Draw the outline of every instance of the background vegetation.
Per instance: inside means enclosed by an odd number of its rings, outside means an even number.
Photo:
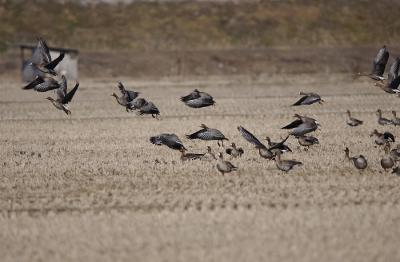
[[[0,50],[5,51],[8,45],[19,42],[32,42],[39,34],[53,44],[89,50],[131,49],[142,50],[221,49],[230,48],[258,48],[274,46],[304,46],[315,45],[319,46],[397,43],[400,39],[400,35],[394,33],[400,31],[400,21],[398,17],[400,10],[400,2],[387,0],[343,1],[274,1],[231,3],[199,2],[134,3],[126,5],[119,4],[113,5],[106,4],[82,5],[76,2],[61,3],[48,0],[42,1],[16,1],[6,0],[0,2]]]

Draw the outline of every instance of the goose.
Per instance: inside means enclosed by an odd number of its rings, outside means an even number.
[[[319,144],[319,140],[315,137],[311,136],[306,136],[305,135],[297,137],[298,141],[298,142],[300,145],[305,147],[308,148],[313,145],[318,144]]]
[[[135,99],[137,98],[140,93],[134,91],[128,90],[127,91],[121,81],[118,82],[118,87],[122,95],[123,96],[117,97],[119,96],[115,93],[112,94],[112,96],[116,98],[117,103],[126,108],[126,111],[129,112],[129,110],[132,110],[131,106],[131,102]]]
[[[54,75],[56,74],[54,69],[64,58],[65,55],[62,51],[56,59],[52,60],[51,57],[50,52],[45,40],[41,38],[38,38],[38,43],[32,54],[32,58],[23,64],[22,71],[23,80],[26,82],[31,82],[36,79],[37,76],[41,76],[43,79],[43,73],[50,73]]]
[[[391,156],[390,153],[390,144],[388,143],[386,143],[384,148],[385,154],[382,158],[380,163],[381,163],[382,168],[386,171],[386,170],[391,168],[393,167],[395,162]]]
[[[392,174],[394,174],[398,176],[400,176],[400,167],[398,166],[396,167],[392,170]]]
[[[386,118],[384,118],[382,117],[382,113],[381,109],[378,109],[376,113],[378,118],[378,124],[383,125],[392,125],[393,123],[392,121]]]
[[[272,142],[270,138],[267,135],[266,139],[268,143],[269,149],[271,151],[274,153],[276,153],[276,151],[280,151],[281,153],[288,152],[292,152],[292,151],[285,143],[289,137],[288,135],[286,138],[279,142]]]
[[[186,150],[186,149],[181,141],[177,135],[172,133],[164,133],[159,135],[150,137],[150,142],[155,145],[164,145],[172,149],[177,150]]]
[[[300,92],[300,94],[302,97],[296,102],[291,106],[309,105],[316,103],[322,104],[325,101],[321,99],[320,95],[319,95],[315,93],[308,93]]]
[[[275,156],[275,154],[271,151],[262,143],[250,132],[243,127],[242,126],[238,126],[237,128],[240,133],[245,140],[254,145],[259,152],[259,155],[263,158],[270,160],[274,158]]]
[[[375,83],[376,86],[378,86],[386,92],[391,94],[395,93],[399,93],[400,91],[398,88],[400,84],[399,67],[400,69],[400,57],[396,57],[395,61],[392,63],[389,71],[387,80],[385,84],[382,82]]]
[[[223,154],[221,153],[219,153],[218,157],[218,161],[216,165],[217,170],[223,175],[226,173],[230,173],[230,172],[238,170],[237,169],[236,165],[235,167],[231,162],[223,160]]]
[[[277,152],[275,159],[275,162],[278,169],[282,171],[287,172],[291,170],[294,166],[298,165],[302,165],[302,162],[301,162],[294,160],[282,160],[281,157],[281,152]]]
[[[58,89],[63,85],[63,79],[59,75],[54,72],[47,71],[49,72],[42,71],[38,69],[41,73],[38,73],[38,74],[35,79],[26,85],[22,87],[22,89],[27,90],[33,89],[34,90],[38,92],[46,92],[51,90]]]
[[[206,152],[204,157],[203,158],[203,159],[210,160],[215,160],[217,159],[215,155],[212,151],[211,147],[209,146],[207,146],[207,152]]]
[[[239,157],[241,157],[244,152],[245,151],[241,148],[237,148],[235,143],[231,143],[231,148],[227,148],[226,151],[226,153],[234,158]]]
[[[159,110],[154,104],[154,103],[146,101],[146,103],[139,108],[138,115],[150,114],[152,117],[158,119],[159,114],[160,116],[160,112]]]
[[[71,112],[68,108],[68,103],[71,102],[71,101],[79,86],[78,82],[76,83],[74,88],[69,92],[67,94],[67,81],[64,75],[62,75],[62,82],[60,87],[61,88],[57,89],[56,95],[57,93],[57,98],[56,100],[51,97],[47,97],[46,99],[50,101],[57,109],[62,110],[68,115],[72,114],[71,113]]]
[[[352,117],[351,114],[352,113],[348,110],[347,109],[348,120],[346,121],[347,125],[351,126],[352,127],[358,126],[363,124],[363,121],[360,120]]]
[[[391,120],[394,125],[396,126],[400,125],[400,118],[397,117],[396,111],[392,110],[394,111],[392,111],[393,119]]]
[[[181,97],[181,101],[185,103],[185,105],[186,105],[193,108],[200,108],[215,105],[215,101],[214,101],[212,96],[207,93],[203,92],[200,92],[200,91],[196,89],[188,95],[184,96]]]
[[[400,144],[397,144],[395,148],[394,148],[390,151],[390,155],[394,161],[399,161],[400,159]]]
[[[209,141],[213,140],[217,140],[218,146],[220,146],[219,141],[221,141],[223,147],[223,142],[224,140],[228,140],[222,133],[222,132],[216,129],[210,128],[205,125],[206,124],[201,124],[201,127],[202,129],[196,132],[185,136],[189,139],[197,139]]]
[[[183,148],[180,149],[181,155],[181,160],[184,161],[197,160],[202,159],[205,155],[206,154],[192,153],[186,153],[186,150]]]
[[[375,143],[378,145],[383,145],[387,143],[388,142],[395,142],[395,138],[393,134],[389,132],[379,133],[375,128],[374,130],[370,136],[376,136]]]
[[[303,116],[296,114],[295,113],[294,117],[298,118],[298,119],[287,125],[281,128],[284,129],[292,129],[292,131],[288,134],[295,136],[295,137],[304,135],[313,131],[317,130],[318,126],[320,126],[318,122],[314,119],[309,117]]]
[[[358,76],[367,76],[374,80],[379,81],[380,81],[384,80],[383,73],[384,75],[385,68],[389,58],[389,53],[386,46],[384,45],[378,52],[376,56],[373,61],[373,65],[371,73],[367,74],[364,74],[358,73]]]
[[[128,103],[130,104],[128,106],[130,110],[135,110],[139,109],[147,103],[147,101],[143,98],[137,98],[132,101]]]
[[[349,150],[346,146],[345,151],[345,155],[348,160],[353,162],[354,166],[358,169],[362,170],[366,168],[368,164],[367,163],[367,159],[362,155],[355,156],[351,157],[349,155]]]

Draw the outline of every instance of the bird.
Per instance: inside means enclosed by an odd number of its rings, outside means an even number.
[[[159,135],[150,137],[150,142],[155,145],[164,145],[172,149],[177,150],[186,150],[182,142],[176,134],[170,133],[164,133]]]
[[[393,125],[397,126],[400,125],[400,118],[397,117],[396,113],[397,112],[393,110],[392,112],[393,118],[391,121],[392,121]]]
[[[22,89],[27,90],[32,89],[38,92],[45,92],[56,89],[60,88],[62,84],[63,79],[59,75],[54,72],[48,72],[42,71],[38,69],[41,73],[37,75],[35,79],[26,85],[22,87]]]
[[[231,143],[231,148],[228,148],[225,150],[227,154],[235,158],[237,157],[241,157],[244,152],[245,151],[241,148],[237,148],[235,143]]]
[[[79,84],[77,81],[73,89],[67,93],[67,81],[64,75],[62,75],[62,81],[61,86],[57,89],[56,94],[57,94],[57,98],[56,100],[51,97],[47,97],[46,99],[47,99],[52,102],[52,103],[57,109],[62,110],[68,115],[72,114],[71,113],[71,112],[68,108],[68,103],[71,102],[71,101],[79,86]]]
[[[181,155],[181,160],[183,161],[198,160],[203,158],[205,154],[203,153],[186,153],[186,149],[182,148],[180,149]]]
[[[22,69],[22,77],[25,82],[31,82],[36,79],[37,76],[41,76],[43,78],[45,73],[50,73],[54,75],[56,74],[54,69],[64,58],[65,55],[62,51],[56,59],[52,60],[51,57],[50,52],[45,40],[41,38],[38,38],[38,42],[36,47],[33,51],[32,56],[28,61],[24,62]]]
[[[362,170],[366,168],[368,164],[367,163],[367,159],[362,155],[355,156],[351,157],[349,155],[349,150],[347,146],[345,149],[345,155],[348,160],[353,162],[354,165],[357,169]]]
[[[398,88],[400,84],[399,67],[400,69],[400,57],[396,57],[396,58],[393,63],[392,63],[388,73],[388,77],[386,83],[380,82],[375,83],[376,86],[378,86],[386,92],[391,94],[395,93],[399,93],[400,91]]]
[[[388,169],[392,168],[394,166],[395,162],[390,153],[390,144],[388,143],[386,143],[384,148],[385,154],[382,158],[380,164],[381,162],[381,167],[386,171]]]
[[[400,167],[398,166],[394,168],[393,167],[392,174],[398,175],[396,176],[400,176]]]
[[[292,151],[285,143],[289,137],[288,135],[286,138],[279,142],[272,142],[270,138],[270,137],[267,136],[266,139],[268,143],[269,149],[271,152],[276,153],[276,151],[280,151],[281,153],[288,152],[292,152]]]
[[[294,160],[282,160],[281,157],[281,152],[277,152],[275,159],[275,162],[278,169],[282,171],[287,172],[291,170],[294,166],[298,165],[302,165],[302,162],[301,162]]]
[[[320,126],[318,122],[314,119],[309,117],[303,116],[301,116],[295,113],[294,117],[298,118],[298,119],[287,125],[281,128],[284,129],[292,129],[292,131],[288,134],[295,136],[295,137],[304,135],[311,132],[315,131]]]
[[[360,120],[352,117],[351,114],[352,113],[348,110],[345,112],[347,112],[348,118],[346,122],[348,126],[355,127],[363,124],[363,121]]]
[[[250,132],[243,127],[242,126],[238,126],[237,128],[240,133],[245,140],[254,145],[259,152],[259,155],[263,158],[270,160],[274,158],[275,156],[275,154],[271,151],[262,143]]]
[[[209,146],[207,146],[207,151],[202,159],[209,160],[215,160],[217,159],[215,155],[212,151],[211,147]]]
[[[374,130],[370,136],[376,136],[375,143],[378,145],[383,145],[387,143],[388,142],[395,142],[395,138],[393,134],[387,131],[383,133],[378,132],[375,128]]]
[[[376,112],[377,118],[378,116],[377,122],[378,120],[378,124],[383,125],[392,125],[393,123],[392,121],[386,118],[382,117],[382,113],[381,109],[378,109]]]
[[[319,140],[315,137],[311,136],[306,136],[305,135],[297,137],[298,141],[298,142],[300,145],[305,147],[308,148],[313,145],[318,144],[319,144]]]
[[[358,73],[358,76],[367,76],[374,80],[379,81],[380,81],[384,80],[383,73],[384,75],[385,68],[389,58],[389,53],[386,46],[385,45],[381,48],[380,48],[376,56],[373,61],[373,66],[371,72],[372,73],[366,74]]]
[[[147,103],[147,101],[143,98],[137,98],[132,101],[128,103],[130,104],[128,106],[130,110],[135,110],[139,109]]]
[[[316,103],[322,104],[325,101],[321,99],[320,95],[319,95],[315,93],[310,93],[300,92],[300,94],[302,97],[296,102],[291,106],[309,105]]]
[[[128,90],[127,91],[121,81],[118,82],[118,87],[122,95],[123,96],[117,97],[119,96],[115,93],[111,94],[116,98],[117,102],[117,103],[126,108],[126,111],[129,112],[129,110],[132,110],[131,103],[133,100],[137,98],[140,93],[134,91]]]
[[[194,108],[201,108],[213,105],[215,105],[215,102],[212,96],[207,93],[203,92],[200,92],[200,91],[196,89],[188,95],[184,96],[180,98],[182,102],[183,102],[188,106]]]
[[[158,119],[159,114],[160,116],[160,112],[159,110],[155,105],[154,103],[147,101],[138,109],[138,115],[150,114],[152,117]]]
[[[216,165],[217,170],[223,175],[226,173],[229,173],[233,171],[237,171],[235,170],[239,169],[230,162],[223,159],[223,154],[220,152],[218,156],[218,161]]]
[[[213,140],[217,140],[218,146],[220,146],[219,142],[221,141],[223,147],[223,142],[224,140],[228,140],[222,133],[222,132],[216,129],[210,128],[205,125],[206,124],[201,124],[201,126],[200,126],[202,129],[194,133],[185,136],[189,139],[197,139],[209,141]]]
[[[400,159],[400,144],[397,144],[395,148],[394,148],[390,151],[390,155],[394,161],[399,161]]]

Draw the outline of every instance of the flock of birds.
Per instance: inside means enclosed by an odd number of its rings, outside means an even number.
[[[55,60],[51,59],[50,52],[45,40],[39,38],[38,43],[32,54],[31,59],[24,63],[22,71],[24,78],[30,81],[23,89],[32,89],[39,92],[56,91],[57,98],[46,97],[57,109],[64,111],[67,115],[72,114],[68,107],[79,86],[79,82],[67,93],[67,80],[64,75],[57,73],[54,69],[65,56],[62,52]],[[281,128],[290,130],[287,137],[277,142],[273,142],[270,138],[266,137],[267,144],[262,143],[256,136],[242,126],[237,127],[238,131],[245,140],[254,146],[262,158],[275,161],[277,169],[286,172],[303,163],[295,160],[282,159],[282,154],[293,151],[285,144],[290,136],[295,137],[300,145],[307,151],[309,147],[319,143],[319,139],[309,134],[319,129],[320,125],[316,119],[306,116],[294,114],[295,120]],[[171,149],[181,151],[181,161],[196,160],[217,160],[216,167],[221,174],[229,173],[238,169],[234,164],[224,159],[223,153],[219,152],[217,157],[212,151],[211,146],[207,147],[207,153],[189,153],[177,134],[169,133],[164,133],[150,137],[150,142],[155,145],[164,145]],[[383,76],[389,57],[389,53],[386,46],[382,46],[373,62],[373,68],[371,73],[357,73],[356,77],[367,76],[375,81],[375,85],[380,87],[386,92],[391,94],[400,93],[399,87],[400,81],[399,71],[400,57],[396,58],[390,68],[387,79]],[[156,105],[152,102],[140,97],[140,93],[132,90],[127,90],[122,83],[118,82],[120,94],[112,93],[118,104],[125,108],[127,112],[137,111],[138,115],[150,115],[157,120],[160,112]],[[385,155],[381,161],[381,165],[385,170],[393,168],[392,172],[400,176],[400,166],[394,167],[400,160],[400,145],[391,150],[391,143],[396,142],[393,134],[389,132],[380,133],[375,129],[371,135],[376,137],[374,143],[384,147]],[[237,147],[234,142],[226,149],[223,142],[229,139],[219,130],[202,124],[200,130],[186,136],[186,138],[192,140],[196,139],[208,141],[217,141],[218,146],[224,148],[224,152],[234,158],[241,157],[244,153],[243,149]],[[209,94],[196,89],[180,99],[186,106],[197,109],[216,105],[213,97]],[[300,92],[301,98],[291,106],[303,106],[318,103],[323,104],[324,100],[317,93],[306,93]],[[351,161],[357,169],[362,170],[368,166],[367,159],[362,155],[350,156],[347,146],[344,151],[347,159]],[[381,110],[377,110],[378,124],[383,125],[400,125],[400,118],[396,117],[396,112],[392,111],[393,119],[383,118]],[[351,112],[347,111],[348,118],[346,123],[352,127],[361,126],[364,122],[351,116]]]

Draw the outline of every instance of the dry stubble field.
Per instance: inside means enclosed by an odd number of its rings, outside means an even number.
[[[0,166],[0,253],[3,261],[261,261],[395,261],[400,259],[399,241],[400,235],[399,177],[381,171],[379,161],[383,151],[375,147],[369,134],[374,128],[383,131],[376,123],[375,110],[380,107],[386,114],[393,109],[398,109],[399,98],[388,95],[370,85],[368,81],[352,82],[347,75],[301,75],[250,78],[246,76],[148,80],[122,79],[128,88],[134,86],[161,109],[161,121],[125,112],[110,95],[116,90],[116,79],[83,80],[71,106],[72,116],[68,117],[44,99],[48,95],[21,90],[16,81],[4,81],[0,85]],[[214,143],[186,140],[183,135],[197,130],[201,123],[220,129],[228,138],[244,148],[246,154],[240,159],[231,160],[240,167],[237,174],[222,176],[216,173],[213,162],[180,163],[178,152],[149,144],[149,136],[165,132],[177,133],[191,151],[203,152],[208,144],[215,150],[222,150]],[[323,128],[316,133],[321,144],[306,152],[299,148],[296,140],[289,138],[289,144],[294,152],[283,156],[301,161],[305,164],[287,175],[276,170],[274,162],[259,158],[256,150],[241,138],[236,127],[242,125],[261,138],[268,135],[277,140],[286,134],[280,127],[292,120],[295,112],[312,116],[318,119]],[[177,98],[197,88],[213,93],[217,103],[215,107],[196,110],[184,106]],[[297,99],[299,91],[318,91],[326,100],[325,104],[299,108],[287,106]],[[352,154],[361,153],[368,158],[369,168],[360,174],[344,158],[344,145],[349,145]],[[345,126],[345,109],[353,110],[355,117],[366,121],[360,129]],[[400,130],[388,127],[397,136]]]

